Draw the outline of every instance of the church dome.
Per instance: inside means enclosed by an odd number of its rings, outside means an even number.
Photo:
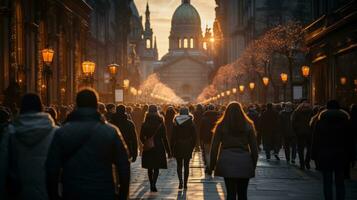
[[[198,12],[195,7],[192,6],[189,1],[185,0],[183,2],[175,11],[172,18],[172,24],[173,26],[178,25],[196,25],[201,26],[201,21],[200,16]]]

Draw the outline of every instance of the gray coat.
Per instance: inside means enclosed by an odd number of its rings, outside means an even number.
[[[11,133],[10,142],[11,172],[12,176],[16,183],[17,197],[19,199],[26,199],[47,200],[48,198],[46,183],[45,163],[49,147],[52,141],[56,127],[54,122],[50,115],[46,113],[29,113],[20,115],[14,122],[13,125],[14,129]]]

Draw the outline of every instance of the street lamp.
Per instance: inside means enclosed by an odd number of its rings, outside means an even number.
[[[284,90],[284,102],[286,102],[286,87],[288,80],[288,74],[285,73],[281,73],[280,76],[283,84]]]
[[[267,77],[263,77],[262,79],[264,86],[268,86],[269,84],[269,78]]]
[[[310,75],[310,67],[305,65],[306,66],[302,66],[301,69],[302,75],[305,79],[304,83],[305,91],[305,97],[308,98],[308,79]]]
[[[54,50],[50,48],[46,48],[44,49],[43,49],[41,53],[42,53],[43,63],[44,61],[44,67],[43,71],[46,85],[46,102],[49,107],[50,101],[50,80],[52,72],[51,68],[51,64],[53,60],[54,54]]]
[[[251,92],[250,91],[251,96],[251,100],[253,103],[254,99],[254,95],[255,83],[254,82],[250,82],[249,85],[250,90]]]
[[[109,65],[108,66],[108,70],[111,76],[112,87],[113,101],[114,103],[116,99],[115,98],[115,93],[117,80],[116,77],[118,72],[119,66],[119,65],[114,63]]]
[[[242,94],[244,92],[245,88],[245,86],[243,85],[239,85],[239,90]]]
[[[123,79],[123,85],[124,89],[128,89],[130,85],[130,80],[129,79],[125,79],[124,81]]]
[[[341,85],[346,85],[347,81],[347,78],[344,76],[340,78],[340,81]]]
[[[93,75],[95,71],[96,65],[94,62],[90,61],[84,61],[82,64],[82,70],[85,77],[85,79],[84,80],[91,85],[92,89],[93,87],[94,79]]]

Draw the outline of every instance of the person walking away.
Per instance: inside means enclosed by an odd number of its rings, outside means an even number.
[[[132,162],[135,162],[138,154],[138,144],[136,130],[133,121],[129,120],[128,117],[125,112],[126,109],[124,105],[120,105],[116,108],[116,112],[112,117],[112,123],[117,127],[118,127],[121,133],[128,148],[130,154],[129,158],[130,157]]]
[[[76,102],[76,107],[73,112],[69,115],[65,124],[56,132],[48,154],[46,163],[47,181],[50,200],[56,199],[74,200],[72,199],[101,200],[127,199],[129,192],[130,170],[130,164],[128,158],[128,154],[124,140],[118,128],[106,122],[102,115],[98,111],[98,97],[96,92],[91,89],[85,89],[77,93]],[[58,190],[60,182],[63,186],[63,191]],[[112,169],[114,164],[115,170]],[[118,183],[114,182],[118,179]]]
[[[218,122],[215,128],[211,151],[211,163],[210,167],[214,172],[215,176],[219,176],[224,177],[227,193],[227,200],[233,200],[237,199],[242,200],[247,200],[247,192],[249,181],[249,179],[255,176],[255,172],[258,156],[258,149],[254,124],[244,112],[241,104],[232,101],[228,106],[225,112]]]
[[[9,131],[10,115],[5,108],[1,107],[0,108],[0,164],[0,199],[6,200],[9,199],[8,195],[8,191],[6,190],[7,186],[8,169],[8,165],[9,157],[8,159],[9,149],[9,144],[10,138]]]
[[[175,109],[171,106],[169,106],[166,111],[165,116],[165,122],[166,132],[168,140],[169,141],[171,141],[172,134],[174,123],[174,121],[173,121],[176,114],[176,113]]]
[[[197,137],[194,123],[193,122],[193,116],[190,114],[188,109],[184,107],[180,109],[179,115],[175,117],[174,121],[173,132],[171,140],[171,145],[172,149],[173,157],[175,157],[177,162],[177,172],[179,180],[179,189],[187,189],[187,186],[189,174],[189,167],[190,161],[192,157],[192,153],[195,147]],[[184,180],[182,175],[182,171],[184,167]]]
[[[13,199],[28,199],[45,200],[49,199],[46,186],[46,175],[44,167],[48,151],[54,135],[57,128],[51,116],[43,111],[42,103],[40,98],[37,94],[29,93],[24,95],[21,101],[20,114],[14,121],[12,125],[14,127],[10,131],[10,172],[11,188],[14,195]]]
[[[291,102],[283,103],[283,107],[279,114],[280,122],[280,126],[283,137],[284,150],[286,159],[286,160],[289,164],[290,162],[294,164],[295,162],[297,150],[296,147],[296,137],[293,132],[290,119],[293,111],[293,106]]]
[[[169,158],[171,157],[171,153],[166,134],[166,130],[164,120],[160,114],[159,115],[158,108],[154,105],[150,105],[146,114],[144,122],[141,129],[140,139],[143,145],[142,162],[142,167],[148,170],[148,175],[150,183],[150,188],[151,192],[157,192],[156,184],[159,174],[159,169],[167,169],[167,161],[166,152]]]
[[[278,156],[279,151],[276,147],[276,135],[279,130],[278,131],[279,121],[279,116],[277,112],[273,109],[273,104],[269,103],[268,103],[266,107],[266,109],[261,115],[259,121],[261,122],[259,123],[261,134],[262,132],[263,147],[266,154],[266,159],[270,161],[271,155],[271,151],[274,150],[274,155],[277,160],[281,160]]]
[[[297,140],[297,145],[300,165],[300,169],[302,170],[306,169],[310,169],[311,148],[312,136],[312,132],[310,126],[310,121],[313,116],[311,106],[307,102],[303,102],[298,106],[292,114],[291,119],[292,126],[295,136],[296,134]],[[306,152],[305,154],[305,150],[306,148]]]
[[[217,121],[219,117],[219,113],[215,110],[214,104],[213,106],[212,104],[208,106],[208,110],[204,113],[202,118],[200,130],[200,143],[202,146],[202,150],[204,161],[206,167],[205,172],[209,174],[210,174],[209,166],[210,152],[211,142],[213,134],[213,130]]]
[[[204,112],[204,106],[202,104],[198,104],[197,106],[196,104],[196,108],[194,114],[193,112],[194,118],[194,124],[196,128],[196,132],[199,133],[200,133],[200,131],[202,119]],[[196,144],[196,149],[199,150],[200,144],[199,134],[195,134],[197,135]]]
[[[327,102],[327,108],[320,113],[313,135],[312,150],[312,159],[316,162],[318,171],[321,171],[323,178],[323,188],[325,200],[333,200],[333,177],[334,177],[336,189],[336,200],[344,200],[345,196],[344,173],[345,167],[350,165],[353,160],[351,140],[352,140],[348,127],[349,117],[348,113],[340,109],[339,103],[334,100]]]

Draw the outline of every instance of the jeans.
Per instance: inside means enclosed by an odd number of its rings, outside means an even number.
[[[184,186],[188,186],[187,185],[189,174],[189,169],[190,159],[176,158],[177,164],[177,172],[180,184],[182,184],[183,183],[182,176],[182,171],[184,167],[184,185]]]
[[[224,178],[225,183],[227,192],[227,200],[247,200],[247,193],[249,181],[249,179],[243,178]]]
[[[323,188],[325,199],[326,200],[333,200],[333,175],[335,179],[336,195],[336,200],[344,200],[345,198],[345,194],[344,175],[344,170],[342,169],[338,169],[340,170],[324,170],[322,171],[323,179]]]

